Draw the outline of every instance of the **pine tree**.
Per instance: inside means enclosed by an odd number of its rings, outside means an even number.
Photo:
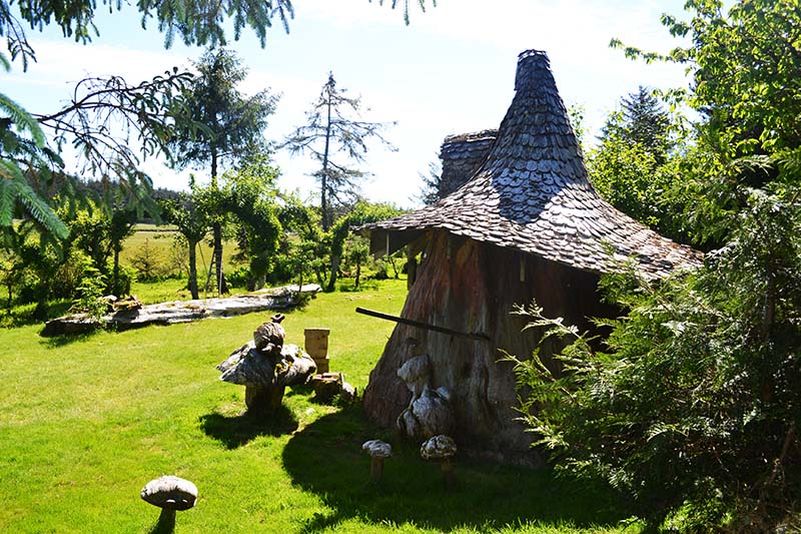
[[[299,127],[287,138],[282,146],[288,149],[292,154],[307,153],[320,163],[321,167],[314,175],[320,184],[321,209],[323,230],[327,231],[332,226],[334,207],[352,204],[358,197],[358,180],[366,175],[363,171],[346,166],[339,158],[364,163],[368,140],[375,139],[394,150],[393,146],[381,135],[387,124],[358,120],[362,108],[361,99],[348,96],[348,89],[338,88],[332,72],[323,87],[320,96],[307,115],[307,123]]]
[[[191,165],[196,167],[208,165],[212,191],[219,191],[218,178],[220,167],[225,164],[235,164],[250,155],[266,150],[263,132],[267,124],[267,119],[274,111],[277,99],[268,89],[248,98],[241,94],[237,87],[246,77],[247,72],[234,52],[222,48],[209,50],[194,64],[199,74],[186,93],[188,114],[181,122],[178,134],[171,142],[175,167],[180,168]],[[216,286],[219,293],[228,293],[222,263],[222,236],[223,214],[216,213],[212,222],[213,240],[213,252],[212,261],[215,267]]]
[[[671,119],[668,113],[662,106],[659,100],[645,87],[639,86],[638,91],[627,95],[621,99],[621,111],[611,115],[604,127],[602,141],[614,136],[626,143],[638,145],[651,154],[661,163],[671,147],[670,134]]]

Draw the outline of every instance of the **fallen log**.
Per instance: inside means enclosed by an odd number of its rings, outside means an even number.
[[[100,327],[108,327],[118,330],[125,330],[152,325],[166,325],[189,322],[212,317],[226,317],[270,310],[285,310],[294,307],[306,297],[318,293],[322,289],[316,284],[300,286],[286,286],[233,297],[178,301],[147,305],[136,308],[118,310],[105,315],[98,321],[93,320],[84,314],[73,314],[60,317],[47,322],[40,335],[47,337],[68,334],[84,333]]]

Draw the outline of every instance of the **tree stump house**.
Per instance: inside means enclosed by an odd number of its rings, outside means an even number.
[[[622,260],[632,261],[645,278],[662,278],[676,269],[695,268],[701,261],[700,253],[666,239],[608,204],[596,194],[588,179],[582,156],[544,52],[533,50],[520,53],[513,101],[499,129],[446,138],[442,149],[443,173],[448,179],[445,187],[456,190],[435,204],[395,218],[362,227],[370,236],[373,252],[383,254],[407,246],[412,258],[422,253],[423,262],[409,274],[413,279],[401,317],[462,332],[483,334],[487,339],[445,334],[405,324],[397,324],[370,379],[364,395],[364,405],[370,419],[390,427],[409,402],[410,393],[396,372],[408,359],[428,353],[431,363],[431,388],[447,387],[456,421],[454,435],[461,449],[504,462],[538,464],[538,455],[530,450],[531,437],[515,419],[516,394],[512,365],[498,361],[502,350],[523,357],[529,356],[539,340],[535,331],[520,332],[526,321],[510,314],[515,305],[536,301],[548,316],[559,316],[585,330],[591,327],[587,318],[609,316],[616,312],[602,303],[598,291],[599,275],[618,269]]]

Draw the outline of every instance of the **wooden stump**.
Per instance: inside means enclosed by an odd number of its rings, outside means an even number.
[[[259,386],[246,386],[245,391],[245,402],[249,413],[260,415],[271,415],[276,413],[281,406],[285,388],[284,386],[273,386],[269,387]]]
[[[383,457],[375,457],[375,456],[371,458],[371,470],[370,468],[371,481],[374,483],[379,483],[383,475],[384,459]]]

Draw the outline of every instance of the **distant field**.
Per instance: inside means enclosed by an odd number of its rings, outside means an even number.
[[[173,226],[137,225],[134,234],[125,240],[120,256],[121,264],[132,265],[134,258],[141,253],[143,248],[147,246],[164,270],[165,274],[176,271],[181,263],[185,264],[188,253],[185,248],[175,244],[175,238],[179,235]],[[207,272],[212,256],[212,247],[207,240],[198,247],[198,269],[199,275]],[[236,242],[226,241],[223,246],[223,261],[225,270],[229,271],[236,267],[232,258],[237,252]],[[186,276],[185,267],[184,268],[184,276]]]

